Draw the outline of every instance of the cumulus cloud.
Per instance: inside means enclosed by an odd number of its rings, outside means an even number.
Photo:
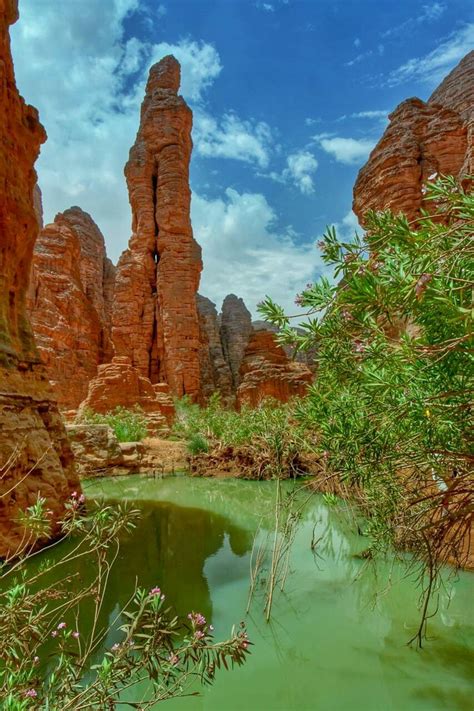
[[[272,148],[272,135],[270,127],[264,122],[256,122],[239,118],[235,113],[225,114],[220,121],[201,109],[195,112],[193,138],[196,152],[205,157],[231,158],[242,161],[255,164],[262,168],[267,168]]]
[[[318,167],[318,162],[311,152],[305,150],[290,154],[287,159],[287,167],[283,172],[283,178],[291,181],[298,187],[302,194],[310,194],[314,193],[314,184],[312,176],[316,171]]]
[[[390,87],[410,81],[417,81],[429,84],[433,86],[437,85],[441,80],[474,46],[474,23],[467,23],[448,37],[429,53],[423,56],[411,59],[390,73],[387,83]]]
[[[141,18],[144,11],[139,0],[85,0],[61,3],[57,0],[42,0],[41,14],[37,12],[36,0],[22,0],[21,20],[12,27],[12,45],[18,86],[28,101],[37,107],[49,136],[37,164],[46,222],[51,221],[56,213],[76,203],[91,214],[105,235],[110,256],[116,260],[129,240],[131,217],[123,171],[129,149],[135,139],[144,87],[149,66],[166,54],[173,53],[182,64],[182,93],[194,107],[196,153],[210,157],[217,156],[246,161],[260,167],[267,166],[271,149],[270,130],[266,124],[241,118],[234,114],[211,118],[206,109],[206,93],[222,70],[219,54],[213,45],[188,39],[172,44],[164,42],[153,44],[134,37],[124,38],[124,23],[134,12]]]
[[[314,136],[313,139],[320,147],[323,150],[334,157],[336,161],[348,165],[353,165],[362,163],[368,156],[370,152],[375,145],[376,141],[366,138],[357,139],[335,136],[332,137],[326,134],[321,134],[318,136]]]
[[[295,295],[306,282],[313,280],[326,269],[313,242],[301,243],[292,229],[278,230],[276,213],[261,193],[240,193],[229,187],[222,198],[210,199],[194,194],[192,202],[192,221],[195,235],[202,247],[205,267],[202,277],[200,291],[219,305],[230,289],[243,298],[251,311],[256,315],[256,305],[267,293],[293,314],[297,311],[294,302]]]

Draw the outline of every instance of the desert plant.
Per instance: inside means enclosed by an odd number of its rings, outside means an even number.
[[[102,414],[87,410],[82,416],[81,421],[86,423],[97,424],[105,424],[111,427],[115,434],[119,442],[125,442],[140,441],[147,436],[147,420],[142,409],[138,405],[133,409],[129,409],[119,406],[112,411]]]
[[[331,227],[319,244],[325,261],[341,279],[337,285],[324,277],[297,296],[297,302],[308,309],[303,336],[290,326],[290,317],[268,297],[260,307],[261,313],[280,328],[279,342],[295,344],[297,348],[312,348],[316,351],[317,378],[309,394],[295,409],[295,417],[315,434],[316,446],[328,470],[356,488],[368,516],[367,533],[371,535],[373,549],[383,551],[394,543],[410,547],[425,561],[428,581],[425,591],[432,594],[441,561],[450,561],[461,566],[469,553],[468,542],[474,514],[472,462],[474,458],[469,432],[474,370],[472,353],[474,196],[450,177],[443,177],[426,186],[425,201],[433,209],[412,222],[389,212],[370,212],[366,217],[367,233],[342,242]],[[427,617],[425,613],[417,638],[420,644]],[[464,183],[469,189],[473,178],[466,177]]]
[[[32,557],[38,554],[24,552],[13,562],[3,565],[0,571],[0,692],[1,708],[10,711],[25,711],[32,709],[82,710],[115,708],[124,690],[137,689],[146,680],[147,692],[129,705],[143,709],[151,708],[157,702],[186,693],[192,679],[198,678],[204,683],[212,683],[217,669],[230,664],[242,665],[248,653],[250,643],[243,625],[226,642],[215,643],[211,627],[200,613],[190,612],[185,622],[179,620],[165,604],[165,596],[157,585],[150,590],[136,589],[125,608],[105,627],[98,623],[111,568],[119,552],[121,538],[134,527],[139,512],[122,506],[91,506],[86,512],[84,496],[74,492],[67,503],[61,533],[70,537],[69,546],[54,555],[55,543],[48,547],[48,560],[43,555],[40,566],[32,567]],[[36,533],[40,519],[42,536],[49,525],[50,515],[43,499],[39,499],[23,513],[22,524],[27,528],[30,520]],[[87,559],[89,576],[85,583],[74,569],[80,559]],[[119,640],[100,654],[111,634],[119,635]]]

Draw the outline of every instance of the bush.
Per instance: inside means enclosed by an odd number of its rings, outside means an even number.
[[[473,330],[472,287],[474,198],[451,178],[441,178],[426,188],[425,201],[433,206],[432,215],[425,211],[415,222],[389,212],[370,212],[366,217],[367,233],[348,242],[341,241],[331,227],[319,244],[325,262],[334,268],[340,284],[331,284],[326,277],[307,287],[296,300],[308,309],[303,337],[297,333],[282,309],[267,298],[259,311],[281,329],[280,342],[316,350],[318,377],[307,398],[299,402],[294,415],[315,434],[319,452],[326,462],[328,475],[338,475],[358,490],[369,518],[368,529],[375,549],[386,550],[393,542],[408,546],[426,560],[428,574],[428,593],[432,591],[439,563],[447,560],[462,566],[469,549],[466,543],[473,520],[472,440],[469,433],[474,369],[470,342]]]
[[[111,567],[116,559],[123,536],[134,527],[139,512],[120,506],[100,506],[84,512],[84,496],[74,493],[67,504],[61,532],[72,540],[55,559],[43,560],[38,568],[26,567],[32,555],[32,544],[48,531],[50,514],[41,498],[23,513],[22,522],[25,529],[23,544],[15,553],[15,560],[6,561],[0,568],[0,696],[4,711],[26,711],[30,709],[105,709],[117,707],[122,690],[137,687],[138,700],[129,704],[136,708],[148,708],[159,701],[189,693],[189,681],[197,676],[205,683],[211,683],[220,666],[240,665],[245,661],[250,644],[243,626],[226,641],[216,643],[213,638],[212,629],[200,613],[189,613],[186,623],[179,621],[165,604],[165,596],[157,586],[149,590],[137,589],[127,605],[115,618],[115,628],[97,623]],[[75,573],[75,564],[81,558],[87,561],[88,581]],[[143,682],[149,682],[147,701],[142,700]],[[118,635],[120,641],[110,646],[110,638]],[[48,555],[54,555],[54,545],[50,544]],[[98,651],[108,643],[110,647],[104,652]]]
[[[82,419],[83,422],[94,424],[106,424],[112,428],[119,442],[127,442],[140,441],[146,437],[148,433],[147,428],[147,420],[141,408],[137,406],[132,410],[127,409],[119,406],[112,411],[105,414],[95,413],[89,410],[84,415]]]
[[[201,408],[184,397],[176,403],[177,416],[173,431],[175,435],[185,439],[190,453],[194,455],[211,451],[216,454],[224,448],[234,448],[238,450],[245,450],[245,460],[250,462],[250,468],[244,475],[253,479],[257,473],[257,478],[294,474],[295,470],[293,465],[298,454],[303,450],[307,449],[310,436],[303,437],[301,429],[293,416],[293,405],[267,400],[256,408],[245,407],[239,412],[222,407],[218,393],[210,397],[207,407]],[[254,472],[250,471],[253,462]]]

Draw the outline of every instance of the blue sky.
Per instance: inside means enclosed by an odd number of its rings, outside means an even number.
[[[200,291],[219,304],[230,290],[244,297],[250,309],[267,293],[294,311],[294,294],[323,270],[315,242],[329,223],[349,235],[357,225],[351,212],[352,188],[357,172],[385,128],[388,113],[410,95],[426,99],[442,78],[474,45],[474,5],[468,0],[438,0],[434,2],[345,0],[20,0],[20,20],[12,30],[12,43],[18,86],[28,102],[38,107],[49,137],[37,165],[46,221],[75,203],[92,214],[105,236],[109,255],[116,262],[130,235],[130,212],[122,169],[134,141],[146,75],[150,64],[171,52],[182,62],[182,92],[194,112],[194,150],[191,166],[192,216],[195,235],[203,248],[204,268]]]

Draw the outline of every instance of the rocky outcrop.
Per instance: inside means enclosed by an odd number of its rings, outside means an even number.
[[[137,368],[133,366],[130,359],[125,356],[113,357],[112,362],[98,367],[96,377],[90,381],[86,398],[81,404],[78,414],[80,419],[87,410],[98,413],[106,413],[114,410],[118,407],[129,409],[139,408],[146,414],[150,431],[154,433],[161,430],[166,430],[174,418],[174,405],[167,384],[163,383],[153,385],[149,379],[142,376]]]
[[[113,338],[116,354],[129,357],[141,376],[154,383],[167,382],[173,395],[181,396],[186,394],[196,399],[200,396],[200,336],[196,297],[202,266],[200,248],[193,237],[190,219],[189,163],[192,147],[191,134],[192,112],[178,93],[180,81],[180,65],[171,55],[151,67],[141,112],[140,126],[125,169],[132,212],[132,235],[128,247],[118,262],[113,316]]]
[[[233,294],[225,296],[220,317],[220,323],[221,337],[224,355],[229,364],[232,375],[232,381],[234,390],[236,390],[240,381],[240,368],[243,356],[252,332],[252,326],[251,315],[242,299]]]
[[[78,207],[73,207],[56,216],[54,223],[48,225],[41,230],[35,245],[29,295],[29,309],[37,345],[58,402],[64,408],[76,408],[86,396],[89,380],[95,376],[98,365],[110,360],[113,355],[111,336],[111,315],[115,275],[115,269],[106,255],[104,238],[92,218]]]
[[[284,402],[295,396],[302,396],[306,394],[307,390],[313,379],[313,375],[311,371],[305,364],[290,360],[284,350],[276,342],[274,333],[268,330],[261,329],[253,332],[248,342],[240,368],[240,384],[237,390],[237,407],[244,406],[257,407],[264,399],[271,398]]]
[[[453,175],[459,177],[473,171],[474,131],[474,51],[468,54],[452,71],[426,103],[414,97],[403,102],[389,115],[390,122],[381,139],[370,155],[367,163],[360,171],[354,187],[353,209],[362,224],[367,210],[391,209],[395,213],[402,212],[410,219],[417,218],[423,205],[423,183],[434,173]]]
[[[220,393],[223,404],[232,404],[234,399],[233,379],[230,365],[224,355],[218,316],[215,304],[205,297],[198,295],[197,300],[199,316],[201,340],[200,349],[201,391],[201,397],[204,402],[216,391]]]
[[[51,510],[51,534],[57,533],[57,522],[64,510],[64,502],[78,485],[72,454],[56,404],[52,399],[49,383],[35,347],[26,307],[26,299],[34,245],[38,230],[34,201],[36,175],[33,166],[46,135],[34,108],[25,104],[16,87],[10,49],[9,26],[18,19],[17,0],[0,0],[0,236],[0,551],[0,556],[14,555],[22,541],[30,546],[36,542],[33,535],[26,533],[18,519],[21,512],[36,502],[38,495],[46,499],[46,509]]]

